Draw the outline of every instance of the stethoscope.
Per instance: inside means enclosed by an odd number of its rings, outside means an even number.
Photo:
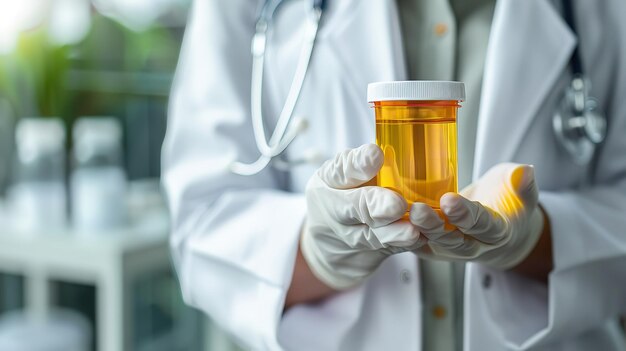
[[[579,44],[574,49],[569,65],[572,76],[570,83],[552,120],[554,133],[557,140],[562,147],[570,156],[575,163],[582,166],[589,164],[592,160],[596,150],[606,138],[608,121],[606,115],[601,111],[595,98],[589,96],[589,90],[590,84],[584,74],[581,59]],[[577,34],[577,30],[571,0],[562,0],[563,17],[574,33]]]
[[[275,166],[280,169],[287,169],[299,164],[313,162],[321,157],[315,153],[305,154],[302,158],[290,161],[283,160],[279,157],[299,134],[308,127],[305,119],[294,118],[294,110],[299,98],[312,55],[326,1],[322,0],[312,0],[312,8],[308,15],[303,47],[299,57],[295,73],[286,99],[269,142],[266,138],[262,108],[264,62],[267,39],[275,13],[284,0],[267,0],[263,5],[256,26],[256,32],[252,41],[252,50],[253,61],[251,87],[251,109],[252,123],[255,141],[260,154],[257,160],[251,163],[234,162],[229,166],[232,172],[241,175],[253,175],[262,171],[274,160]],[[607,131],[607,118],[600,110],[596,99],[589,96],[589,83],[584,74],[581,61],[579,44],[574,49],[570,62],[572,77],[559,106],[553,117],[553,131],[558,142],[576,164],[585,165],[591,161],[598,146],[605,140]],[[576,35],[577,31],[574,19],[571,0],[562,0],[563,17]]]
[[[235,162],[230,165],[230,170],[234,173],[241,175],[254,175],[266,168],[273,159],[276,167],[286,169],[299,164],[317,161],[321,157],[315,152],[311,152],[296,160],[288,161],[278,158],[292,142],[298,134],[305,130],[308,126],[306,120],[301,118],[294,118],[294,109],[299,99],[303,84],[308,70],[326,0],[312,0],[312,10],[308,14],[303,45],[288,94],[271,137],[267,140],[264,127],[264,121],[262,109],[263,77],[267,36],[270,31],[275,13],[284,0],[267,0],[263,5],[256,26],[256,32],[253,38],[251,48],[253,59],[251,87],[251,113],[254,136],[260,155],[258,159],[251,163]]]

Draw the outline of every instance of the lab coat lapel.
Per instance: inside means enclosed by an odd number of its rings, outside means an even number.
[[[322,29],[322,36],[328,35],[332,37],[334,53],[347,63],[344,74],[350,75],[358,81],[372,82],[402,80],[406,80],[406,65],[399,19],[398,9],[395,1],[383,0],[373,0],[361,5],[358,0],[337,2],[336,9],[331,8],[328,25]],[[364,91],[366,87],[361,85],[360,89]]]
[[[396,1],[382,0],[369,1],[367,6],[352,3],[352,7],[358,7],[367,14],[361,17],[358,25],[354,27],[359,33],[351,33],[352,37],[344,36],[343,41],[344,47],[353,44],[360,47],[351,51],[361,56],[354,58],[353,64],[363,70],[357,74],[368,76],[368,82],[406,80],[407,76],[400,20]],[[354,40],[354,38],[365,38],[361,40]]]
[[[496,163],[511,160],[519,146],[525,133],[547,96],[566,67],[576,42],[574,35],[559,13],[548,0],[499,0],[496,6],[487,53],[477,134],[476,153],[474,168],[475,179]]]
[[[364,143],[375,142],[375,133],[374,112],[366,101],[366,91],[368,83],[384,81],[406,80],[406,68],[398,13],[395,1],[383,0],[373,0],[365,2],[358,0],[349,0],[345,2],[332,2],[320,35],[318,63],[325,62],[317,67],[321,76],[328,76],[330,72],[338,72],[324,90],[330,93],[328,106],[332,106],[331,115],[339,116],[344,115],[349,118],[335,118],[332,127],[336,133],[335,139],[338,149],[357,146]],[[327,62],[322,61],[324,57],[330,58]],[[311,78],[312,83],[316,78]]]

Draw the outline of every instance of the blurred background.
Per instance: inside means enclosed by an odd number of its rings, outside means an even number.
[[[219,350],[231,348],[229,342],[197,312],[184,306],[167,250],[168,218],[159,185],[160,151],[166,125],[167,100],[191,0],[21,0],[0,2],[0,350]]]

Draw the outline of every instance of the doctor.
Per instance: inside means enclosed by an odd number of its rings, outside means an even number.
[[[286,171],[276,162],[252,177],[232,174],[233,162],[254,162],[259,156],[251,119],[251,45],[259,5],[250,1],[197,0],[187,29],[172,97],[168,131],[163,150],[163,177],[172,215],[172,252],[186,302],[201,309],[245,346],[256,349],[325,350],[617,350],[625,348],[616,318],[626,310],[626,148],[626,106],[622,106],[626,89],[626,4],[622,0],[574,1],[577,34],[564,22],[558,0],[479,0],[475,1],[361,0],[328,1],[309,68],[294,115],[308,120],[308,129],[298,135],[283,156],[293,162],[313,152],[332,160],[322,165],[307,164]],[[404,211],[403,200],[384,189],[364,186],[380,165],[380,150],[370,144],[374,139],[373,116],[365,100],[365,88],[369,82],[409,79],[454,79],[466,81],[468,97],[459,120],[459,162],[461,195],[444,195],[441,209],[460,230],[448,234],[427,207],[413,205],[409,222],[396,221]],[[571,157],[553,133],[553,119],[573,78],[568,67],[577,46],[593,95],[608,118],[608,134],[589,162],[582,163]],[[266,52],[263,111],[270,134],[287,97],[305,33],[310,1],[290,1],[276,13]],[[511,191],[521,205],[519,211],[510,212],[500,200],[503,191]]]

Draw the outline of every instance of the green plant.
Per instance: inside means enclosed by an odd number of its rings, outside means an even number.
[[[44,28],[40,28],[23,33],[20,37],[16,50],[11,54],[0,57],[0,94],[6,96],[12,104],[18,116],[36,115],[41,116],[63,116],[67,111],[67,94],[65,93],[66,75],[68,68],[68,47],[50,45]]]

